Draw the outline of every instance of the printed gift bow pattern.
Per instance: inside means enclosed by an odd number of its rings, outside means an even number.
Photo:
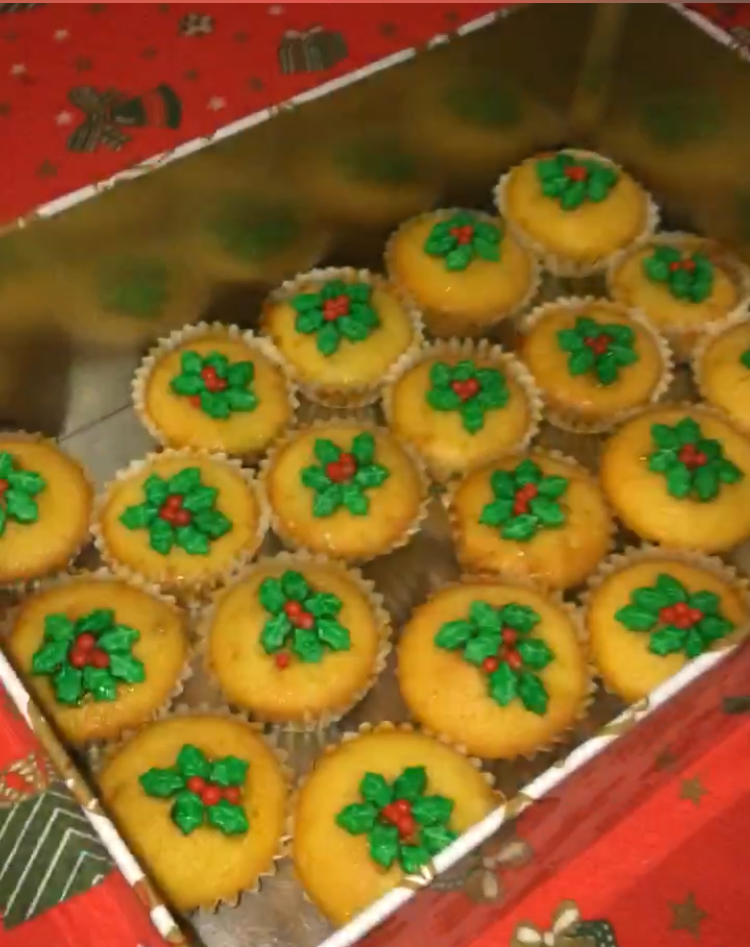
[[[524,921],[516,927],[509,947],[619,947],[611,924],[604,920],[583,921],[578,907],[573,901],[565,900],[559,905],[553,916],[551,929],[543,931],[532,923]]]

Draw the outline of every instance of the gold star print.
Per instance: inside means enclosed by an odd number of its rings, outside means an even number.
[[[708,790],[703,785],[698,777],[683,781],[680,790],[680,798],[691,801],[696,807],[699,807],[703,796],[708,794]]]
[[[691,891],[688,895],[684,903],[669,903],[673,914],[671,928],[671,930],[679,930],[688,932],[697,939],[700,937],[700,925],[709,915],[697,906],[694,895]]]

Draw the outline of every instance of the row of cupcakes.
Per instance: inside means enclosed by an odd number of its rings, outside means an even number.
[[[563,739],[586,713],[592,694],[590,661],[608,688],[631,701],[642,697],[706,649],[731,645],[747,632],[750,609],[747,584],[722,562],[685,551],[645,547],[603,560],[582,596],[583,610],[525,583],[470,579],[437,590],[407,621],[398,644],[398,681],[408,709],[426,732],[383,725],[328,748],[296,791],[293,825],[287,824],[288,776],[278,753],[244,717],[176,709],[164,715],[183,684],[187,617],[174,602],[142,585],[99,573],[66,578],[28,596],[10,619],[8,650],[56,726],[75,744],[101,737],[116,740],[97,777],[103,798],[125,836],[175,906],[185,911],[232,901],[272,869],[281,838],[291,827],[293,865],[308,895],[334,922],[345,922],[373,900],[423,868],[461,833],[500,802],[466,753],[489,759],[527,757]],[[252,565],[202,613],[203,658],[229,705],[262,720],[293,727],[328,723],[361,697],[381,671],[390,629],[378,597],[356,572],[322,559],[282,556]]]

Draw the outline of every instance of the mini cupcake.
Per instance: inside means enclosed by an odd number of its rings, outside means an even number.
[[[718,324],[707,332],[696,349],[693,364],[694,375],[701,394],[706,401],[724,411],[742,428],[750,431],[750,319],[743,314],[725,323]]]
[[[637,312],[606,300],[588,298],[562,298],[538,307],[525,319],[520,354],[543,392],[547,420],[558,427],[583,433],[596,433],[609,429],[635,411],[659,399],[666,391],[671,380],[671,355],[667,346]]]
[[[739,580],[735,572],[718,559],[666,548],[643,547],[606,559],[591,580],[585,616],[592,657],[607,688],[629,702],[640,700],[702,653],[731,646],[748,633],[750,617],[747,582]]]
[[[607,278],[610,295],[627,306],[639,308],[657,330],[665,335],[680,358],[688,358],[695,344],[710,326],[744,309],[750,295],[747,272],[743,265],[715,241],[680,233],[664,233],[652,237],[647,244],[622,254],[612,261]]]
[[[316,265],[325,254],[329,239],[323,230],[287,200],[250,193],[242,186],[209,194],[189,210],[188,238],[192,252],[204,270],[216,279],[228,281],[254,280],[274,283]]]
[[[219,451],[241,456],[248,461],[256,460],[293,422],[296,400],[294,387],[286,375],[272,346],[265,340],[231,326],[202,323],[174,333],[151,350],[137,372],[133,384],[133,399],[138,415],[151,434],[164,446]]]
[[[206,668],[232,706],[251,712],[258,719],[287,726],[291,729],[310,729],[329,724],[339,718],[366,694],[383,668],[389,649],[390,621],[372,587],[357,571],[349,571],[333,561],[297,553],[258,561],[238,582],[219,595],[206,620]]]
[[[499,322],[521,311],[534,295],[538,285],[538,271],[534,259],[505,228],[499,219],[480,212],[446,209],[419,216],[404,223],[391,237],[386,247],[385,262],[391,280],[410,298],[421,313],[431,335],[441,337],[482,335]]]
[[[537,432],[541,416],[541,404],[538,390],[521,363],[498,346],[491,346],[484,340],[477,342],[453,340],[426,346],[417,354],[400,366],[385,388],[383,403],[389,426],[396,436],[411,443],[419,453],[433,477],[443,480],[506,454],[525,448]]]
[[[389,227],[399,220],[428,208],[434,201],[437,186],[423,172],[414,158],[395,137],[380,135],[368,135],[360,138],[339,140],[328,148],[303,151],[298,167],[304,202],[313,209],[318,217],[336,224],[363,227]]]
[[[27,582],[65,569],[88,540],[93,502],[93,489],[84,469],[73,459],[58,449],[52,442],[36,436],[9,433],[0,435],[0,586]]]
[[[13,617],[7,642],[9,654],[29,683],[36,698],[66,739],[78,745],[91,741],[116,739],[126,730],[146,722],[180,690],[185,677],[188,654],[187,620],[174,602],[138,586],[118,580],[101,571],[52,585],[26,598]]]
[[[224,716],[200,714],[171,717],[145,727],[107,762],[97,780],[103,800],[127,842],[176,910],[212,909],[222,902],[234,902],[243,891],[257,887],[260,876],[272,873],[284,828],[287,790],[284,772],[272,749],[250,725]]]
[[[489,814],[499,801],[489,782],[473,762],[445,744],[405,727],[399,729],[383,724],[374,731],[348,736],[336,747],[329,746],[299,790],[295,803],[292,854],[295,871],[308,896],[325,916],[338,925],[344,925],[374,901],[405,881],[405,877],[428,868],[430,861],[462,833]]]
[[[584,713],[589,693],[589,677],[574,610],[540,592],[510,583],[466,583],[441,589],[414,612],[402,632],[398,648],[398,676],[401,693],[412,715],[424,726],[479,757],[490,759],[511,759],[520,755],[528,756],[560,739]]]
[[[367,271],[344,269],[315,270],[284,284],[270,295],[263,306],[262,327],[271,338],[300,388],[310,400],[333,407],[354,407],[370,404],[377,400],[383,377],[397,361],[421,342],[421,324],[417,316],[400,298],[385,280]]]
[[[516,232],[542,258],[547,269],[564,276],[584,276],[605,268],[613,254],[631,246],[654,230],[659,216],[647,192],[612,161],[595,153],[572,149],[553,153],[544,153],[525,160],[502,178],[496,192],[496,203],[501,213]]]
[[[96,542],[106,563],[118,573],[138,576],[161,587],[187,595],[196,594],[219,583],[230,571],[251,558],[260,546],[267,526],[263,502],[250,473],[222,455],[199,452],[165,450],[135,462],[106,487],[98,502],[94,531]]]
[[[699,405],[670,405],[649,410],[628,421],[603,445],[600,466],[600,481],[607,498],[624,524],[642,538],[669,545],[715,552],[727,550],[750,537],[750,440],[721,415]]]
[[[520,579],[532,579],[551,589],[565,589],[577,586],[592,572],[610,547],[614,526],[604,498],[595,479],[576,461],[553,452],[535,450],[526,455],[517,455],[470,473],[448,496],[448,507],[458,560],[466,571],[477,574],[497,574]]]
[[[427,482],[419,463],[387,430],[350,421],[320,422],[293,433],[266,460],[261,477],[271,509],[273,531],[288,545],[346,560],[368,560],[406,544],[425,514]]]

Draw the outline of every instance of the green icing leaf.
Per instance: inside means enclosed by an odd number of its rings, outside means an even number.
[[[329,618],[319,618],[316,624],[316,629],[321,641],[334,651],[348,650],[351,646],[350,632],[345,628],[336,620]]]
[[[205,808],[199,797],[191,792],[184,791],[177,794],[170,813],[172,820],[184,835],[188,835],[204,823]]]
[[[48,675],[57,670],[66,660],[69,647],[69,642],[63,640],[49,642],[36,651],[33,656],[31,669],[33,674],[42,675]]]
[[[540,618],[534,609],[529,606],[516,603],[510,603],[503,607],[501,615],[503,625],[514,629],[524,634],[529,632],[539,623]]]
[[[164,769],[152,768],[138,778],[140,784],[147,795],[159,798],[169,798],[179,791],[185,788],[185,778],[172,769]]]
[[[310,586],[304,577],[299,571],[291,570],[286,570],[281,577],[281,587],[287,599],[301,601],[307,598],[310,593]]]
[[[248,762],[235,756],[228,756],[217,760],[212,763],[210,769],[209,778],[211,782],[223,787],[236,786],[243,786],[245,782],[249,766]]]
[[[187,779],[192,776],[199,776],[204,779],[208,779],[211,767],[206,755],[198,748],[193,745],[185,744],[178,753],[176,764],[179,773]]]
[[[292,633],[292,624],[288,617],[283,613],[277,614],[266,622],[261,633],[260,640],[261,645],[267,653],[271,654],[276,652],[282,648],[288,635]]]
[[[359,791],[361,796],[365,801],[381,809],[388,805],[393,799],[393,790],[389,784],[382,775],[375,773],[366,773],[360,784]],[[368,825],[368,830],[372,827]]]
[[[535,674],[523,671],[518,674],[517,685],[517,693],[526,709],[538,715],[544,715],[547,710],[549,696],[540,678]]]
[[[222,798],[216,805],[207,807],[206,812],[207,822],[212,826],[218,829],[225,835],[235,835],[242,834],[248,831],[249,825],[245,811],[242,806],[233,804]]]
[[[369,847],[371,858],[385,869],[389,869],[398,857],[400,848],[398,831],[395,826],[375,824],[369,834]]]
[[[357,835],[369,832],[376,826],[377,810],[375,805],[368,803],[355,803],[345,806],[336,816],[336,823],[350,834]]]
[[[449,820],[454,808],[454,801],[442,796],[423,796],[415,801],[412,807],[412,812],[417,822],[423,825],[445,825]]]
[[[83,675],[81,671],[65,663],[53,677],[53,684],[57,701],[63,704],[73,706],[79,704],[84,695]]]
[[[490,675],[488,680],[490,697],[498,704],[502,707],[508,706],[517,696],[517,678],[513,670],[504,662],[499,665],[497,670]]]
[[[422,846],[406,845],[402,845],[400,849],[399,858],[402,868],[406,874],[411,874],[416,872],[430,860],[430,856],[428,850]]]
[[[286,601],[286,596],[283,590],[280,579],[270,577],[263,580],[259,588],[259,599],[262,605],[266,610],[274,615],[282,611]]]
[[[485,633],[471,639],[466,645],[464,651],[464,659],[470,663],[480,667],[485,659],[496,655],[500,646],[500,635],[498,631],[497,633]]]
[[[394,782],[393,786],[394,794],[396,799],[404,799],[413,803],[419,797],[423,795],[427,784],[427,776],[425,768],[421,766],[415,767],[407,767]]]
[[[83,685],[85,690],[92,695],[93,699],[97,701],[114,701],[117,697],[117,684],[113,675],[106,669],[88,666],[83,669]]]
[[[466,644],[469,640],[473,632],[472,622],[460,620],[446,622],[442,625],[435,637],[435,644],[439,647],[451,650],[456,650]]]
[[[531,638],[524,640],[520,640],[517,645],[517,650],[521,657],[525,666],[534,671],[541,671],[553,661],[554,657],[552,650],[544,640]]]
[[[450,845],[458,837],[457,833],[442,825],[430,825],[423,828],[421,834],[421,840],[424,846],[432,856],[438,854]]]
[[[129,684],[141,683],[146,680],[146,671],[143,663],[131,655],[118,652],[114,652],[110,654],[110,669],[112,676]]]
[[[59,642],[64,641],[70,642],[74,635],[76,630],[75,623],[63,614],[52,614],[46,616],[44,620],[44,636],[46,640]]]
[[[293,641],[292,648],[295,654],[303,661],[309,663],[318,663],[324,658],[324,647],[322,642],[315,631],[298,628],[295,628],[293,632]]]

